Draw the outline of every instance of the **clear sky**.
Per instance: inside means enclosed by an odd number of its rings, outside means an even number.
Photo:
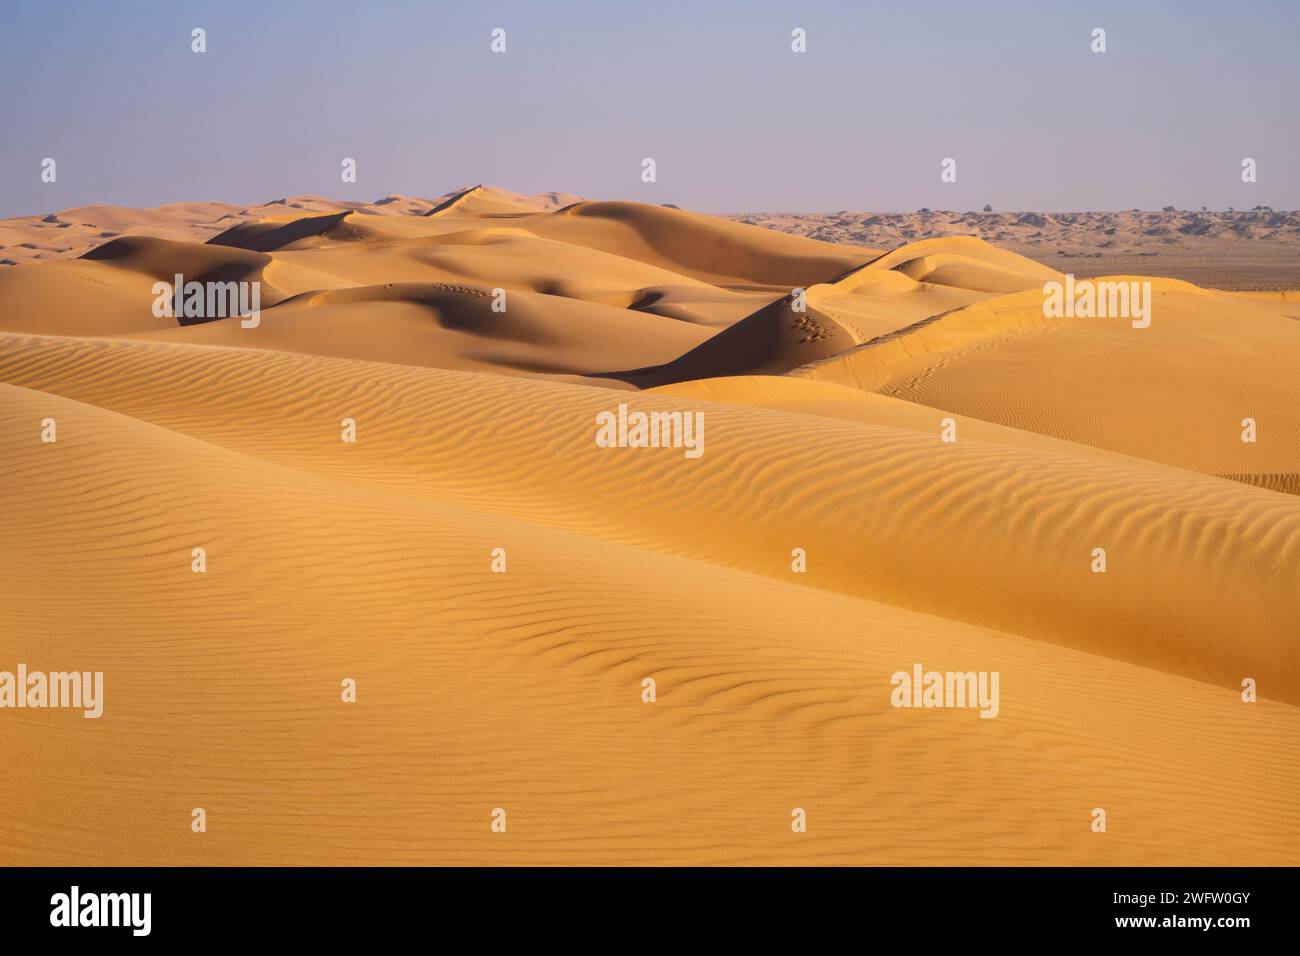
[[[511,3],[360,0],[148,0],[71,2],[0,0],[0,216],[25,215],[93,203],[144,205],[209,198],[249,204],[303,191],[366,201],[394,192],[430,196],[480,181],[528,193],[555,189],[593,197],[668,202],[706,211],[912,210],[919,208],[1026,210],[1300,206],[1300,0],[1125,0],[1118,2],[931,0],[923,3],[744,0],[525,0]],[[357,159],[357,184],[340,182],[342,158]],[[957,183],[940,183],[940,161],[957,159]],[[207,29],[207,53],[190,52],[193,27]],[[1258,182],[1241,183],[1242,158],[1258,161]],[[1090,52],[1092,28],[1107,30],[1107,53]],[[490,52],[490,32],[506,29],[507,53]],[[792,53],[790,31],[807,30],[807,53]],[[57,160],[57,182],[41,182],[42,158]],[[642,158],[657,162],[657,183],[641,182]]]

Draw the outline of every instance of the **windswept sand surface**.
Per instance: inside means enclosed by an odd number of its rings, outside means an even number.
[[[64,234],[0,273],[0,669],[103,670],[104,716],[62,710],[0,709],[0,742],[23,773],[0,777],[0,864],[159,864],[1300,864],[1300,307],[1293,293],[1239,295],[1153,278],[1149,328],[1122,318],[1045,318],[1042,286],[1063,276],[1037,260],[970,236],[864,246],[825,242],[681,210],[478,187],[443,197],[346,204],[309,196],[246,209],[205,202],[144,211],[90,207],[0,228]],[[153,285],[179,274],[198,281],[260,282],[261,321],[155,316]],[[999,710],[892,707],[892,674],[924,669],[999,673]],[[635,411],[704,415],[704,449],[600,447],[596,419],[622,404]],[[207,833],[190,832],[195,807],[207,811]],[[807,832],[792,832],[792,809],[807,811]],[[507,810],[507,832],[492,832],[493,809]],[[357,701],[341,701],[343,679],[357,681]]]

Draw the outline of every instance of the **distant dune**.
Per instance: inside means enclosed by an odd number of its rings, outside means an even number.
[[[79,207],[45,215],[0,219],[0,263],[9,265],[79,256],[109,239],[127,234],[206,242],[241,225],[259,226],[246,236],[300,220],[311,220],[313,213],[327,216],[351,212],[373,217],[430,216],[458,204],[477,213],[551,210],[578,201],[579,197],[554,192],[528,197],[493,187],[477,186],[454,191],[432,200],[393,194],[370,203],[337,201],[306,194],[277,199],[261,205],[243,207],[221,202],[178,203],[151,209],[104,206]]]
[[[1087,249],[1106,230],[1137,248],[1140,214],[877,217],[747,217],[768,228],[669,207],[475,186],[432,199],[396,196],[361,204],[303,195],[249,208],[201,202],[142,211],[100,206],[1,222],[0,371],[0,665],[104,670],[105,716],[0,710],[0,741],[23,772],[0,781],[0,864],[1294,864],[1300,861],[1300,375],[1300,305],[1294,292],[1239,294],[1127,267],[1111,280],[1150,285],[1150,320],[1045,315],[1043,290],[1073,268],[1025,244]],[[999,713],[893,707],[891,677],[914,667],[1000,674]],[[156,285],[177,275],[204,283],[259,284],[258,317],[158,315]],[[701,455],[670,447],[603,447],[596,439],[600,414],[703,416]],[[1215,214],[1205,232],[1172,230],[1210,248],[1295,241],[1292,213],[1251,220],[1249,237]],[[208,833],[190,833],[192,808],[206,808]],[[507,832],[491,832],[493,808],[508,811]],[[344,678],[357,681],[356,703],[339,699]],[[807,811],[807,832],[792,832],[792,809]],[[1092,832],[1094,808],[1108,812],[1107,832]]]
[[[1035,259],[1059,271],[1090,277],[1112,274],[1141,274],[1181,279],[1216,288],[1236,290],[1292,290],[1300,288],[1300,212],[1261,208],[1243,211],[1151,211],[1039,213],[1035,212],[960,212],[929,210],[901,214],[842,211],[822,214],[751,213],[731,215],[731,219],[831,242],[891,248],[898,245],[936,237],[974,236]]]

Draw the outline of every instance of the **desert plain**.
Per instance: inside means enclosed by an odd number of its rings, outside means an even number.
[[[0,222],[0,665],[103,672],[103,713],[0,709],[0,864],[424,864],[1295,865],[1300,859],[1300,351],[1294,212],[1247,220],[1102,214],[996,218],[714,215],[661,206],[477,186],[432,199],[393,195],[369,204],[298,195],[256,207],[203,201],[143,210],[99,205]],[[891,676],[916,666],[1000,674],[999,713],[893,706]],[[1045,317],[1043,288],[1068,272],[1150,284],[1149,325],[1118,317]],[[703,416],[704,452],[598,444],[597,419],[618,409]],[[258,284],[260,319],[157,315],[155,287],[174,278]]]

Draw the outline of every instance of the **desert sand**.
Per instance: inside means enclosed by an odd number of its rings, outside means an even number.
[[[143,210],[96,206],[0,224],[0,496],[0,666],[104,671],[104,715],[0,709],[0,742],[21,772],[0,779],[0,864],[1300,864],[1300,307],[1293,292],[1225,292],[1163,275],[1114,277],[1151,283],[1152,321],[1044,317],[1042,289],[1062,268],[970,234],[859,246],[677,209],[478,186],[430,199],[394,195],[367,205],[302,195],[255,207],[200,202]],[[891,675],[913,668],[1000,673],[1000,713],[891,706]],[[204,281],[260,282],[260,324],[155,315],[153,285],[179,273]],[[633,411],[703,413],[705,449],[599,447],[596,416],[623,404]],[[192,809],[206,810],[207,832],[191,831]],[[1257,422],[1257,441],[1241,441],[1243,418]]]

